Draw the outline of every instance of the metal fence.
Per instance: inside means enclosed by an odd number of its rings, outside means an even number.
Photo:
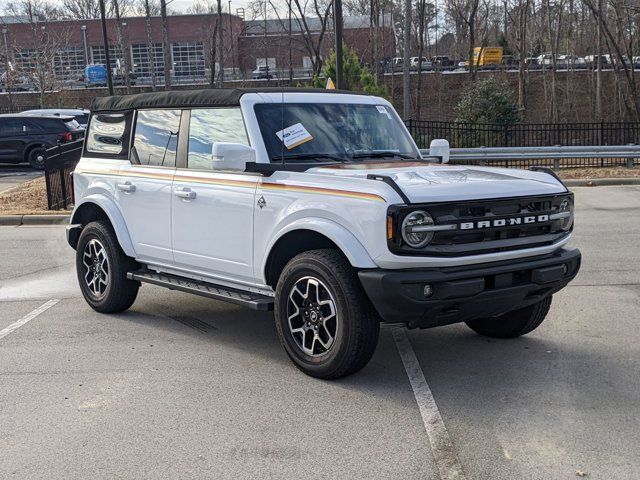
[[[73,203],[73,185],[71,173],[72,173],[81,156],[83,144],[83,140],[78,140],[47,149],[45,161],[45,176],[48,204],[48,208],[52,210],[68,209]]]
[[[41,107],[37,106],[29,106],[15,105],[13,106],[0,106],[0,114],[8,114],[19,113],[24,111],[29,110],[39,109]]]
[[[407,126],[420,148],[428,148],[430,141],[437,138],[448,139],[452,148],[509,147],[581,146],[594,146],[640,144],[640,123],[630,122],[569,123],[553,124],[522,124],[504,125],[412,120],[407,120]]]

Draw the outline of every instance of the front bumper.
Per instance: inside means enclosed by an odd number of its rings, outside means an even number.
[[[410,328],[427,328],[498,315],[535,303],[565,287],[578,274],[582,255],[578,249],[562,249],[552,254],[531,259],[458,267],[449,267],[426,269],[389,270],[379,269],[358,271],[358,275],[366,292],[383,321],[406,324]],[[430,285],[434,291],[430,297],[424,297],[425,285]]]

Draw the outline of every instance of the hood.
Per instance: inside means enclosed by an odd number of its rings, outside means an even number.
[[[366,178],[369,174],[387,175],[395,181],[412,203],[453,201],[553,194],[566,192],[566,188],[556,179],[547,173],[515,169],[439,164],[427,164],[416,162],[384,163],[343,164],[330,167],[315,168],[308,171],[320,174],[356,178]]]

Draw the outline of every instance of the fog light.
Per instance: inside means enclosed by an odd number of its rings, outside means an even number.
[[[425,285],[423,289],[423,293],[424,297],[428,298],[432,296],[434,293],[434,289],[432,285]]]

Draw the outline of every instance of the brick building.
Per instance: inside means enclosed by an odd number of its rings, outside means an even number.
[[[12,68],[22,72],[31,72],[43,64],[49,65],[55,79],[72,82],[82,76],[86,63],[106,63],[100,20],[95,19],[27,22],[24,18],[0,17],[0,28],[3,34],[0,56],[0,72],[5,70],[7,49]],[[283,72],[289,70],[289,58],[294,71],[311,70],[312,60],[308,42],[318,42],[320,22],[315,18],[307,19],[309,30],[304,30],[298,21],[293,19],[290,42],[288,21],[268,20],[266,34],[263,21],[245,21],[236,15],[222,14],[222,24],[225,71],[228,77],[242,78],[265,61]],[[207,82],[211,73],[211,65],[215,63],[212,50],[218,41],[214,38],[216,14],[169,16],[168,21],[170,51],[172,62],[172,76],[177,80]],[[162,77],[164,73],[161,18],[151,18],[151,55],[149,55],[147,23],[144,17],[121,18],[125,53],[119,40],[115,19],[107,19],[107,27],[112,67],[127,56],[131,68],[143,82],[151,76],[151,67],[155,67],[157,77]],[[371,60],[375,42],[380,56],[393,56],[394,42],[389,19],[385,18],[377,28],[369,28],[369,16],[345,18],[344,38],[346,44],[354,49],[364,63]],[[320,56],[324,58],[334,46],[333,29],[329,18],[329,25],[320,49]]]
[[[87,63],[106,63],[100,20],[85,20],[41,21],[32,23],[21,21],[0,25],[9,47],[9,51],[16,68],[30,70],[41,60],[52,62],[54,76],[65,80],[75,78],[82,74]],[[181,15],[169,17],[168,24],[174,77],[204,78],[211,65],[211,46],[216,15]],[[155,16],[151,20],[151,32],[152,54],[149,55],[146,18],[142,17],[122,18],[124,39],[130,64],[135,72],[143,77],[150,76],[150,66],[154,64],[158,75],[163,75],[164,65],[161,18]],[[117,59],[123,59],[122,48],[118,38],[116,19],[108,19],[107,28],[113,67]],[[230,48],[234,30],[239,33],[244,26],[241,18],[224,14],[221,18],[225,25],[223,42]],[[236,58],[225,58],[225,66],[232,66]]]
[[[238,49],[241,53],[240,67],[244,70],[250,70],[259,65],[268,64],[282,72],[288,70],[290,62],[292,70],[313,70],[314,58],[319,50],[321,58],[325,58],[335,46],[333,26],[331,17],[324,26],[324,34],[321,18],[307,18],[304,25],[300,19],[293,18],[291,22],[291,35],[289,35],[289,22],[287,18],[277,19],[246,21],[244,30],[238,40]],[[393,57],[395,49],[394,34],[389,16],[381,16],[377,26],[372,25],[368,15],[344,17],[343,38],[344,44],[355,51],[362,62],[370,64],[374,62],[374,58],[384,58]]]

